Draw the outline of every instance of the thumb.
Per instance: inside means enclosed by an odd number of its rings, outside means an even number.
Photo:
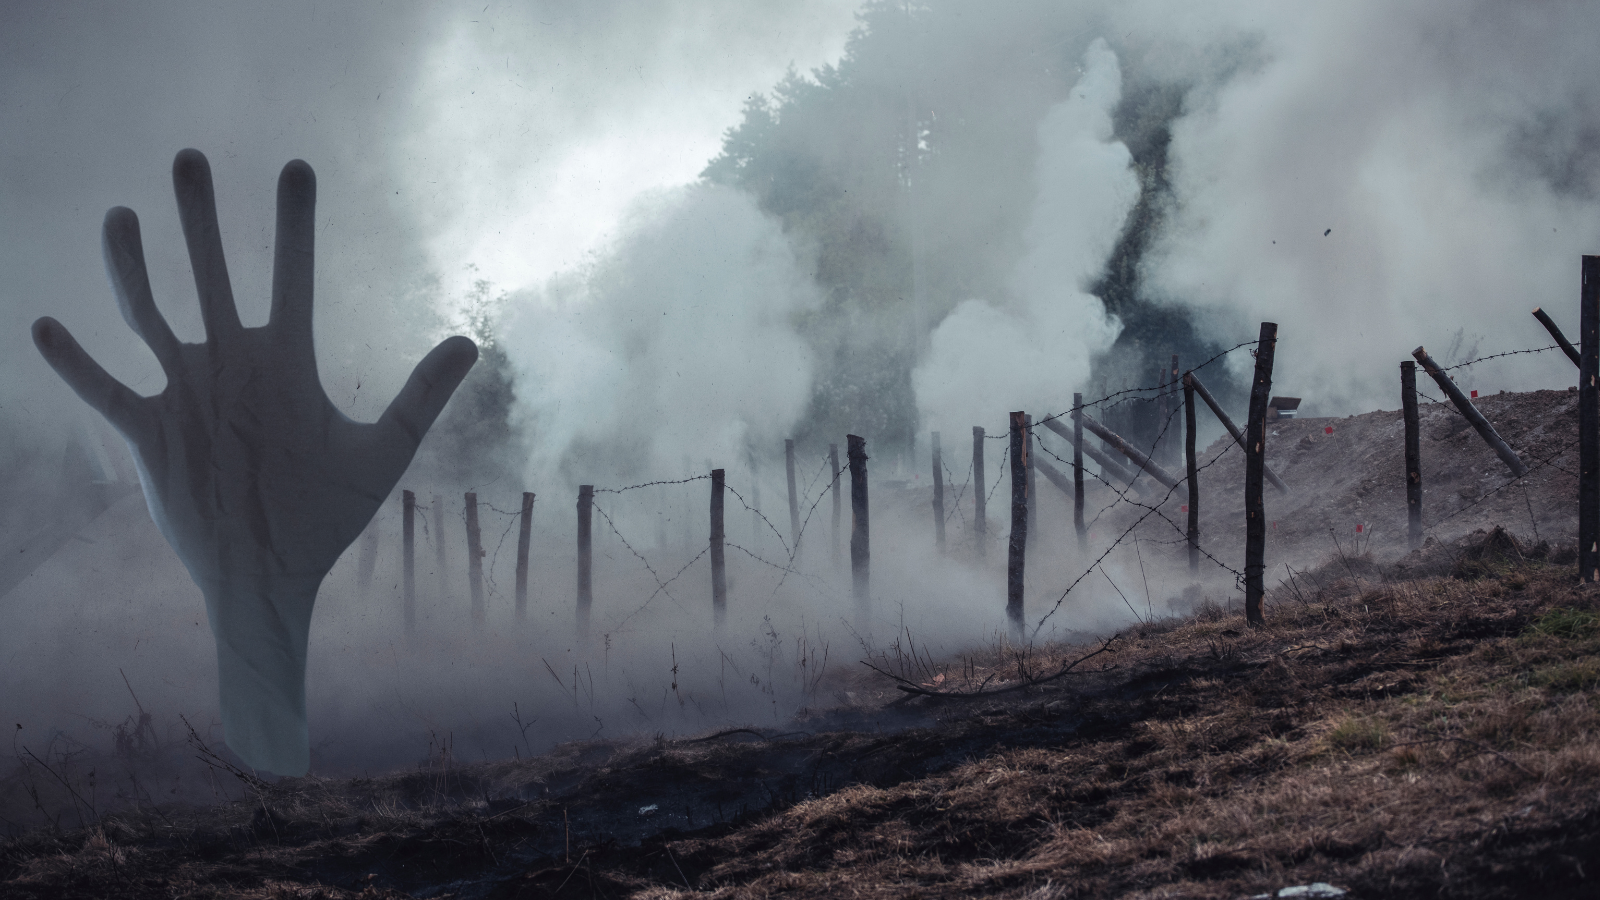
[[[477,359],[477,346],[467,337],[455,336],[442,341],[417,365],[407,382],[377,423],[386,430],[398,429],[409,442],[413,451]]]

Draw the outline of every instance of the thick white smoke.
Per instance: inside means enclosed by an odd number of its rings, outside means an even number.
[[[725,187],[701,185],[656,193],[637,205],[622,237],[587,268],[514,296],[514,315],[503,342],[518,372],[518,399],[531,420],[533,483],[547,483],[560,474],[599,481],[681,472],[687,459],[699,474],[708,456],[715,465],[731,467],[743,460],[748,447],[778,447],[803,412],[812,384],[812,354],[795,329],[795,317],[818,306],[820,294],[775,221],[758,210],[749,196]]]
[[[1088,375],[1091,355],[1110,346],[1120,327],[1086,288],[1098,277],[1140,192],[1128,149],[1113,137],[1111,114],[1121,98],[1121,74],[1117,57],[1102,38],[1095,40],[1085,54],[1082,75],[1068,98],[1051,109],[1038,126],[1037,192],[1025,234],[1026,252],[1012,275],[1010,297],[967,300],[957,306],[932,332],[929,352],[912,377],[925,427],[950,430],[994,421],[1008,409],[1056,411],[1070,406],[1070,395]]]

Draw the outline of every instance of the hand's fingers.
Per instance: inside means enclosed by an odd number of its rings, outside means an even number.
[[[379,420],[379,426],[384,428],[397,427],[411,443],[412,450],[416,447],[477,359],[478,353],[476,345],[466,337],[456,336],[444,340],[417,365],[407,383]]]
[[[311,350],[314,263],[314,231],[316,184],[314,171],[303,160],[292,160],[282,170],[278,184],[276,235],[270,325],[292,348]]]
[[[105,264],[122,315],[127,323],[148,345],[169,377],[174,375],[179,362],[179,343],[154,303],[146,268],[138,219],[133,211],[124,207],[118,207],[108,211],[104,221],[102,247]]]
[[[148,416],[145,400],[111,376],[87,354],[64,327],[51,317],[42,317],[33,324],[32,332],[35,344],[50,365],[84,401],[99,412],[128,439],[137,444],[147,430]]]
[[[210,166],[204,155],[192,148],[179,151],[174,161],[173,177],[180,218],[188,247],[208,342],[229,341],[242,330],[232,294],[220,236]]]

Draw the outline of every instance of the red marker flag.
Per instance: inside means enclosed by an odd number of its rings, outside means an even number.
[[[1325,426],[1325,434],[1332,434],[1333,430],[1332,426]]]

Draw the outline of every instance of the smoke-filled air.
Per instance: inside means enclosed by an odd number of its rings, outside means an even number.
[[[1176,504],[1187,502],[1097,437],[1084,440],[1089,524],[1075,537],[1070,409],[1081,392],[1089,415],[1183,478],[1181,372],[1195,369],[1219,404],[1244,421],[1260,322],[1278,323],[1273,393],[1300,398],[1300,419],[1398,408],[1397,364],[1421,343],[1444,366],[1552,343],[1527,311],[1541,305],[1576,340],[1579,256],[1600,251],[1600,7],[1592,3],[977,2],[973,0],[593,3],[9,4],[0,18],[0,712],[19,754],[97,756],[195,741],[264,775],[344,775],[398,770],[449,754],[469,762],[527,756],[575,740],[772,727],[854,701],[832,678],[911,645],[932,655],[1110,634],[1132,622],[1238,596],[1243,542],[1217,537],[1201,574],[1190,576]],[[253,377],[318,378],[317,416],[193,402],[192,419],[144,430],[111,381],[172,417],[204,376]],[[1458,373],[1464,391],[1527,391],[1576,384],[1571,363],[1558,351],[1510,355]],[[1013,483],[1010,412],[1032,415],[1025,604],[1007,614]],[[281,569],[299,578],[309,643],[277,614],[230,615],[224,574],[263,590]],[[268,336],[300,308],[305,330],[292,358],[216,340],[216,284],[230,285],[245,335]],[[208,159],[222,263],[204,245],[193,148]],[[164,775],[178,795],[202,802],[214,794],[187,755]],[[0,813],[18,822],[38,812],[9,786]],[[1226,434],[1202,409],[1200,449]],[[272,692],[282,710],[237,712]],[[157,314],[139,299],[138,255]],[[353,450],[349,422],[376,424]]]

